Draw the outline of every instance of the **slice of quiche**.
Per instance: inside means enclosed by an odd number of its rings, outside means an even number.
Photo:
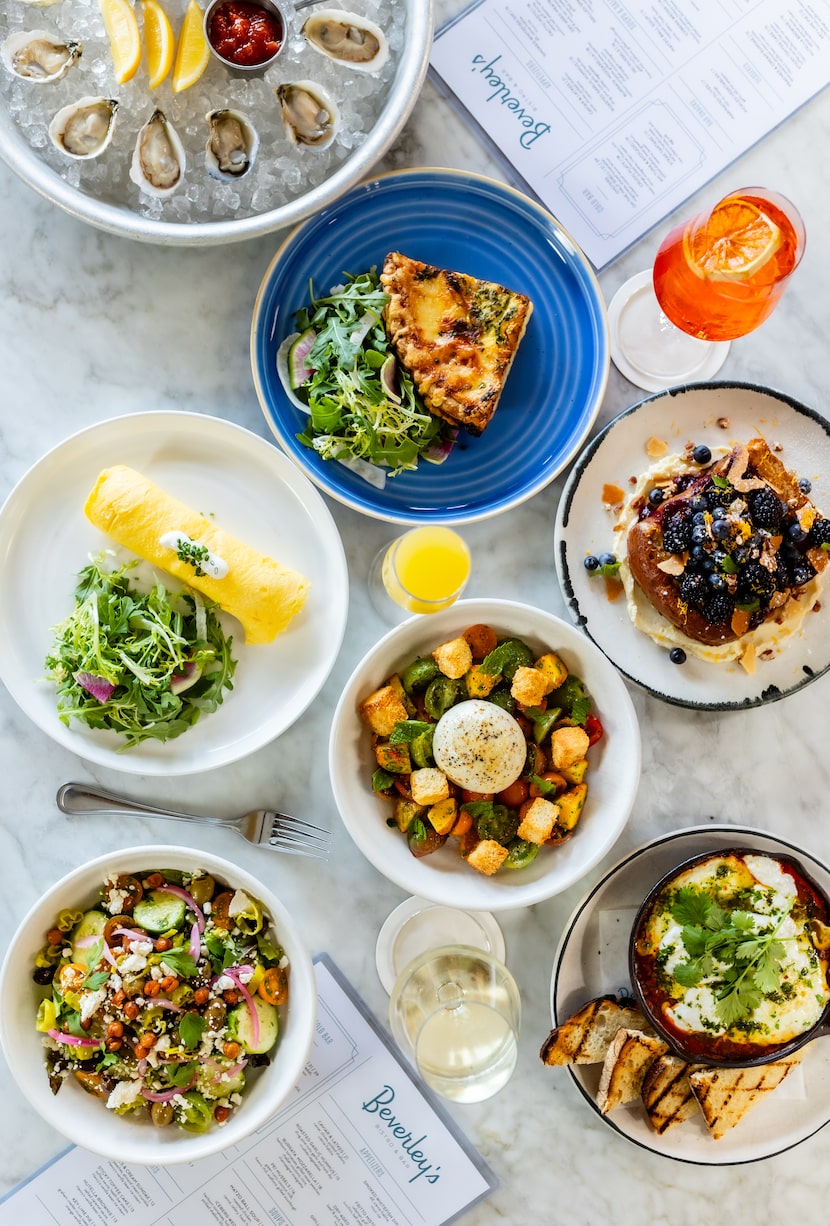
[[[383,316],[389,339],[399,362],[409,372],[422,399],[432,413],[479,436],[495,412],[510,369],[532,313],[532,303],[526,295],[474,277],[425,264],[395,251],[386,256],[380,279],[389,299]]]

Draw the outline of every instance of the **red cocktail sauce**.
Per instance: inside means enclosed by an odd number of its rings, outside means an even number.
[[[656,957],[637,943],[634,947],[633,958],[638,989],[645,1005],[658,1022],[666,1035],[689,1060],[749,1062],[762,1055],[769,1056],[780,1048],[789,1047],[794,1040],[790,1039],[778,1044],[736,1042],[726,1037],[687,1031],[675,1026],[663,1006],[675,1003],[660,982]],[[830,924],[827,899],[796,868],[785,856],[772,856],[796,882],[798,899],[805,907],[808,916]],[[644,932],[650,915],[663,896],[664,891],[672,888],[674,882],[669,882],[655,898],[651,906],[640,918],[637,932]]]
[[[231,63],[244,67],[255,67],[273,58],[281,47],[284,35],[282,22],[277,16],[248,0],[226,0],[214,10],[209,22],[208,38],[216,53]]]

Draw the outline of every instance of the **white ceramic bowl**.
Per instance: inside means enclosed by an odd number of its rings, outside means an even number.
[[[33,1107],[62,1134],[81,1147],[122,1163],[167,1164],[193,1161],[232,1146],[264,1124],[275,1113],[297,1083],[308,1056],[316,1022],[317,991],[313,966],[299,934],[299,925],[268,886],[233,863],[198,850],[180,846],[146,845],[106,854],[70,872],[48,890],[26,916],[11,941],[0,975],[0,1040],[14,1079]],[[117,1116],[70,1078],[53,1096],[44,1066],[41,1037],[34,1024],[37,1007],[45,992],[31,980],[35,956],[61,908],[90,906],[96,901],[98,888],[110,872],[125,873],[156,869],[204,869],[233,888],[242,888],[258,899],[273,920],[275,929],[290,961],[290,994],[281,1035],[272,1063],[253,1076],[242,1103],[225,1124],[198,1135],[173,1126],[159,1129],[147,1121]]]
[[[463,600],[436,615],[412,618],[389,632],[359,663],[345,687],[333,716],[329,752],[329,767],[334,796],[344,824],[360,850],[381,873],[408,892],[431,901],[463,909],[494,911],[531,905],[560,893],[585,875],[611,847],[623,829],[634,802],[640,773],[640,735],[635,711],[622,679],[604,656],[579,630],[541,609],[504,599]],[[358,705],[392,673],[476,623],[489,624],[499,635],[523,638],[540,655],[546,648],[560,653],[569,670],[583,677],[605,729],[605,736],[591,751],[587,805],[573,836],[559,847],[543,847],[529,867],[485,877],[464,863],[452,838],[437,852],[419,860],[410,854],[405,837],[385,824],[392,811],[388,801],[372,792],[371,777],[375,765],[370,732],[358,714]]]

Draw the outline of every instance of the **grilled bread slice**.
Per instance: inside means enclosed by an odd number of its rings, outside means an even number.
[[[700,1108],[691,1088],[688,1077],[690,1066],[679,1057],[666,1053],[658,1057],[647,1071],[643,1080],[641,1096],[649,1122],[654,1130],[661,1135],[673,1126],[683,1122],[699,1112]]]
[[[636,1007],[621,1004],[612,996],[603,996],[590,1001],[567,1020],[552,1031],[542,1046],[540,1056],[544,1063],[551,1066],[576,1064],[581,1065],[602,1063],[612,1040],[618,1031],[623,1028],[634,1030],[645,1028],[645,1018]]]
[[[668,1052],[668,1045],[659,1038],[636,1031],[623,1028],[616,1034],[609,1047],[602,1068],[596,1102],[603,1115],[617,1107],[640,1097],[644,1078],[648,1070],[658,1057]]]
[[[749,1110],[760,1102],[783,1081],[793,1067],[801,1061],[802,1053],[796,1052],[789,1056],[760,1066],[748,1068],[705,1068],[691,1071],[688,1076],[689,1083],[703,1113],[708,1129],[715,1140],[719,1140],[744,1117]]]
[[[509,372],[533,309],[528,296],[474,277],[427,265],[395,251],[386,256],[380,279],[389,299],[383,315],[389,339],[400,364],[409,372],[422,399],[432,413],[479,436],[495,412]]]

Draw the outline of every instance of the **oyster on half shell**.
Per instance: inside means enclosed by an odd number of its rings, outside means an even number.
[[[174,193],[182,181],[186,164],[186,156],[182,141],[162,110],[157,108],[138,132],[129,173],[130,178],[144,193],[159,198],[166,198]]]
[[[331,59],[363,72],[378,72],[387,62],[389,54],[388,40],[380,27],[366,17],[338,9],[320,9],[307,18],[302,27],[301,33],[315,50]]]
[[[71,158],[82,160],[94,158],[102,154],[112,141],[119,104],[117,100],[99,96],[86,96],[60,109],[52,119],[48,131],[51,140],[60,151]]]
[[[60,80],[80,57],[82,52],[82,43],[74,41],[62,42],[47,31],[37,30],[18,31],[8,36],[0,47],[0,59],[7,70],[17,77],[39,84],[44,84]]]
[[[280,104],[286,133],[292,143],[321,149],[329,146],[334,138],[339,117],[336,105],[323,88],[312,81],[305,80],[282,84],[274,90]]]
[[[210,128],[210,133],[206,146],[205,164],[211,176],[222,179],[239,179],[249,172],[255,160],[259,145],[259,138],[256,130],[246,116],[237,111],[229,109],[216,109],[205,115]]]

